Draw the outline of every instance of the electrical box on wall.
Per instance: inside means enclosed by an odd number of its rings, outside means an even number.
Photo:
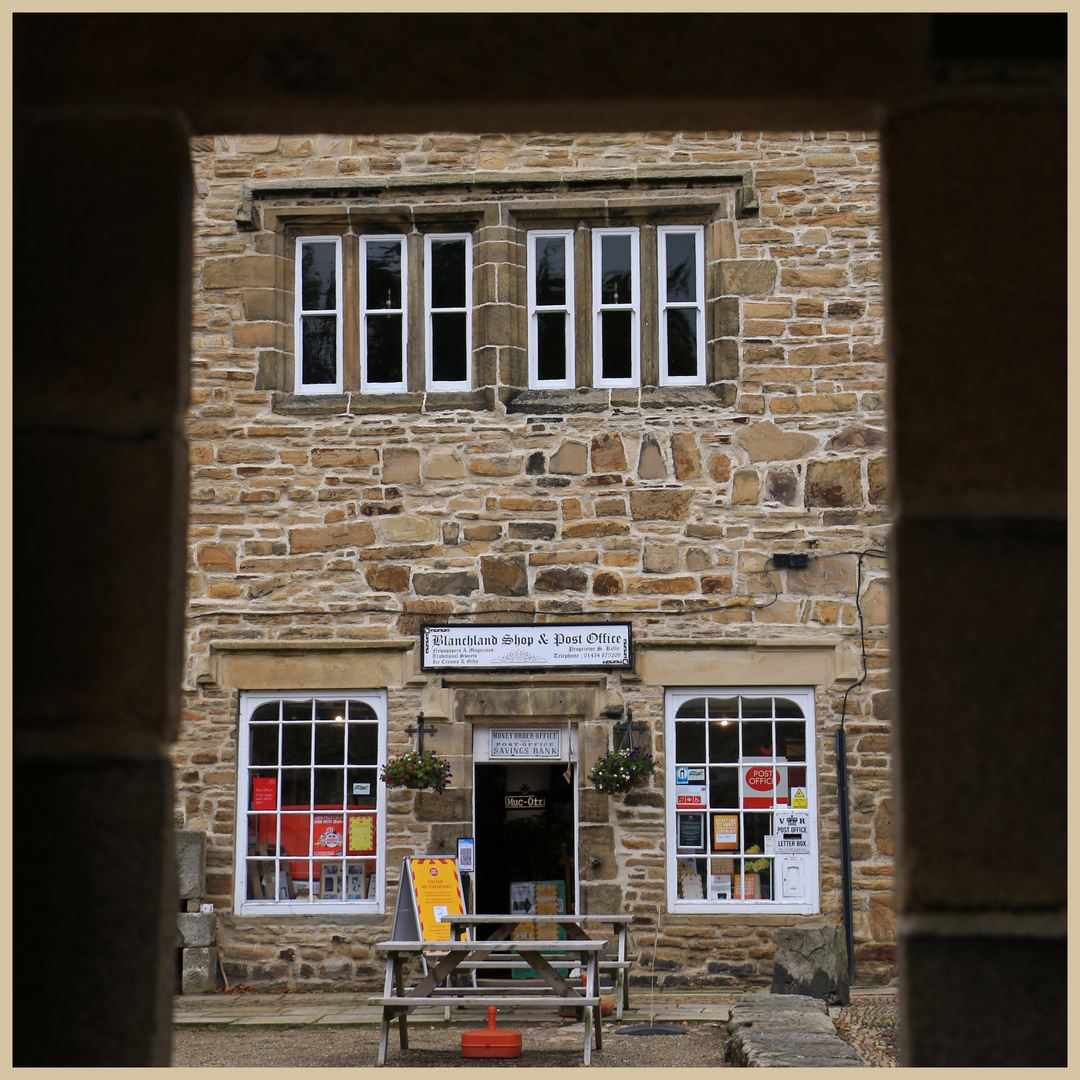
[[[778,859],[780,874],[780,894],[782,899],[803,900],[806,896],[806,858],[799,856],[782,856]]]

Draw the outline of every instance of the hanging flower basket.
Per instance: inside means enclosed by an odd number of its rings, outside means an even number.
[[[431,751],[425,751],[422,755],[413,751],[388,760],[382,767],[380,776],[390,788],[399,787],[420,790],[430,789],[440,793],[444,791],[451,777],[451,769],[449,761],[438,757]]]
[[[645,751],[636,748],[628,750],[611,750],[596,761],[588,774],[588,778],[602,794],[618,794],[627,792],[633,787],[642,785],[655,770],[655,763],[652,755]]]

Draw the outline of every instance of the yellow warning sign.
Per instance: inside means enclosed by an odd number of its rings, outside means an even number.
[[[791,804],[792,808],[799,808],[806,809],[808,806],[806,788],[802,787],[793,787],[791,790]]]

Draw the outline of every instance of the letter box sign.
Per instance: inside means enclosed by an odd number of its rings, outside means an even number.
[[[784,811],[774,814],[775,849],[777,854],[804,854],[809,852],[809,815],[807,811]]]
[[[630,623],[514,625],[426,626],[422,627],[422,666],[424,670],[472,670],[570,668],[628,668],[632,666],[631,653],[632,633]]]

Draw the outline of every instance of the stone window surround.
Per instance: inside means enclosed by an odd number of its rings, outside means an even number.
[[[273,391],[274,412],[313,416],[363,412],[417,412],[433,409],[493,410],[500,400],[509,411],[537,413],[600,412],[610,409],[734,405],[739,367],[739,294],[748,291],[741,281],[749,270],[755,292],[771,292],[778,274],[775,262],[736,259],[731,220],[754,216],[759,211],[749,172],[660,167],[631,170],[584,170],[566,174],[540,173],[371,178],[355,183],[322,180],[271,182],[245,186],[236,222],[241,231],[264,231],[283,265],[277,292],[278,347],[261,352],[256,387]],[[357,304],[345,301],[345,390],[339,394],[293,394],[292,313],[293,251],[298,234],[343,235],[357,244],[359,235],[396,229],[408,233],[410,265],[418,269],[426,232],[475,231],[474,254],[473,390],[438,392],[424,390],[422,276],[413,271],[410,289],[408,391],[367,396],[360,393]],[[640,386],[596,389],[592,383],[590,227],[630,224],[641,226],[643,279]],[[584,235],[575,246],[576,303],[582,328],[575,346],[575,389],[528,390],[526,271],[526,234],[529,229],[569,227]],[[706,264],[706,386],[661,386],[659,376],[656,225],[705,224]],[[344,276],[345,297],[357,296],[357,251],[349,253],[347,240]],[[484,230],[498,230],[496,240],[482,238]]]

